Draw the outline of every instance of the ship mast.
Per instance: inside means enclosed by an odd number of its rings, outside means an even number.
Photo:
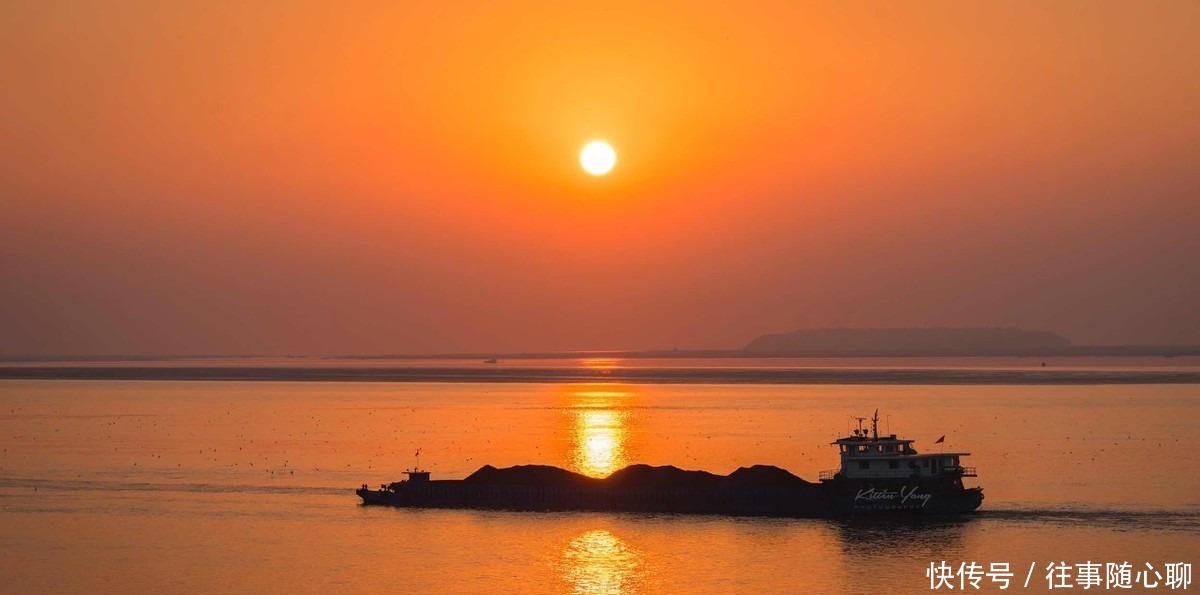
[[[878,409],[876,409],[872,418],[872,427],[873,439],[879,439],[878,430],[878,420],[879,422],[878,413]]]

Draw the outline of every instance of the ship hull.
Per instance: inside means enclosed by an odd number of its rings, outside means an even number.
[[[969,513],[977,509],[983,501],[982,489],[932,482],[835,480],[799,486],[775,487],[642,488],[634,487],[550,487],[527,485],[478,485],[456,480],[417,483],[403,482],[381,490],[360,489],[356,491],[366,505],[420,508],[463,508],[538,511],[597,511],[819,518],[885,515],[936,515]]]

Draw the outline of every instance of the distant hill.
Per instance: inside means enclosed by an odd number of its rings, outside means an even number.
[[[1071,340],[1052,332],[1023,330],[1015,327],[999,328],[967,328],[921,327],[917,328],[880,328],[876,329],[834,328],[801,329],[790,333],[761,335],[746,345],[744,351],[766,354],[844,355],[1013,355],[1052,353],[1069,350]]]

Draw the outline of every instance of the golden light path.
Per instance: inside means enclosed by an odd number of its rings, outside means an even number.
[[[623,459],[623,449],[622,440],[624,431],[621,422],[619,413],[609,410],[580,411],[577,420],[577,434],[578,452],[575,463],[584,474],[597,477],[605,476],[616,470]]]
[[[563,579],[573,587],[572,592],[579,594],[613,594],[637,592],[643,569],[642,554],[616,535],[606,529],[593,529],[577,536],[568,543],[563,552]]]
[[[627,451],[628,413],[623,410],[624,403],[633,394],[625,391],[607,389],[603,390],[581,390],[572,392],[570,396],[573,402],[570,411],[574,418],[574,432],[572,444],[571,465],[579,472],[592,477],[606,476],[630,463]]]

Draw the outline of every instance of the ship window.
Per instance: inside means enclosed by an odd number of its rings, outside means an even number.
[[[898,469],[899,467],[899,462],[897,461],[890,461],[889,464],[889,468],[892,469]]]
[[[860,461],[859,464],[859,468],[864,470],[869,469],[869,465],[870,465],[869,461]]]
[[[866,453],[869,452],[869,447],[865,445],[859,445],[858,448],[858,452],[862,453]]]
[[[888,445],[885,447],[885,451],[891,453],[891,452],[895,452],[895,446],[893,445]]]

